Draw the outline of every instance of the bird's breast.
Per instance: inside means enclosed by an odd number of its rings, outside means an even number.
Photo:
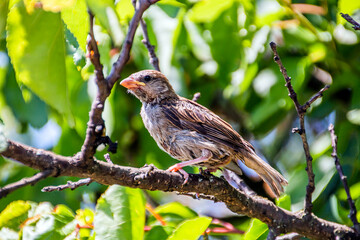
[[[170,149],[171,138],[172,132],[171,130],[169,121],[165,118],[164,114],[161,109],[162,108],[157,105],[148,104],[144,104],[141,110],[141,116],[143,120],[144,124],[144,125],[158,145],[163,150],[169,153]]]

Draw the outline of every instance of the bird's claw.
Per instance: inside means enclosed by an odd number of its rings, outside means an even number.
[[[183,183],[184,186],[188,181],[189,177],[189,174],[179,166],[176,164],[172,166],[167,169],[167,171],[174,172],[180,172],[180,173],[184,178],[185,179]]]

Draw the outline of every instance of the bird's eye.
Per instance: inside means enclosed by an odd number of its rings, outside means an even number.
[[[145,80],[147,82],[151,80],[151,77],[148,75],[147,74],[144,78],[144,82]]]

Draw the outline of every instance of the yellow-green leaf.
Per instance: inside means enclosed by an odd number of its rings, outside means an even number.
[[[70,116],[70,108],[67,90],[65,66],[65,47],[63,25],[59,13],[47,12],[41,9],[36,8],[32,13],[28,13],[22,1],[14,5],[11,9],[8,16],[7,27],[8,32],[7,41],[8,52],[16,73],[16,77],[18,82],[27,86],[45,102],[62,114]]]

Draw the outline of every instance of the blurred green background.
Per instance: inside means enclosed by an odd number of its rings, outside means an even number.
[[[212,110],[230,123],[238,132],[252,143],[260,155],[283,173],[290,183],[285,192],[291,198],[291,210],[296,211],[302,209],[307,181],[304,155],[300,136],[291,133],[291,129],[299,125],[293,104],[288,95],[284,80],[272,58],[269,41],[278,43],[278,51],[292,81],[295,90],[302,104],[326,84],[332,85],[329,90],[311,106],[305,118],[315,173],[316,188],[313,197],[315,214],[328,220],[350,225],[346,196],[334,166],[330,138],[327,128],[332,122],[339,139],[338,151],[356,206],[360,209],[360,162],[359,158],[360,92],[360,31],[355,31],[340,17],[340,12],[347,13],[360,21],[360,1],[348,0],[306,0],[302,1],[270,0],[249,1],[245,0],[178,0],[163,0],[152,6],[144,15],[151,42],[155,46],[161,70],[168,78],[178,94],[191,99],[194,93],[201,92],[198,102]],[[68,156],[72,156],[79,151],[84,139],[90,106],[96,90],[93,73],[94,69],[86,57],[86,38],[89,26],[86,3],[96,16],[95,34],[106,76],[109,72],[113,63],[117,58],[131,18],[134,12],[130,0],[113,1],[109,0],[66,1],[59,3],[43,0],[40,4],[35,1],[5,0],[0,2],[0,117],[4,123],[6,136],[10,139]],[[139,112],[142,104],[117,83],[106,103],[103,116],[106,122],[107,135],[119,143],[118,152],[110,155],[113,162],[120,165],[139,167],[152,163],[158,168],[165,169],[177,162],[159,149],[144,127]],[[22,188],[0,200],[0,211],[14,200],[48,201],[55,205],[62,203],[74,210],[86,207],[93,207],[97,199],[106,187],[95,183],[72,191],[41,193],[41,188],[48,185],[59,185],[77,179],[60,177],[47,179],[35,185]],[[222,207],[215,208],[210,204],[159,192],[148,192],[147,196],[155,205],[173,201],[180,201],[199,213],[220,217],[234,217]],[[121,79],[138,70],[151,69],[147,50],[142,43],[142,33],[140,28],[136,34],[131,53],[131,57],[122,74]],[[32,175],[37,171],[0,157],[0,187]],[[261,184],[250,184],[255,190],[266,196]],[[107,149],[99,149],[96,158],[103,159]],[[197,172],[197,169],[185,168],[189,172]],[[257,180],[256,176],[249,172],[250,178]]]

